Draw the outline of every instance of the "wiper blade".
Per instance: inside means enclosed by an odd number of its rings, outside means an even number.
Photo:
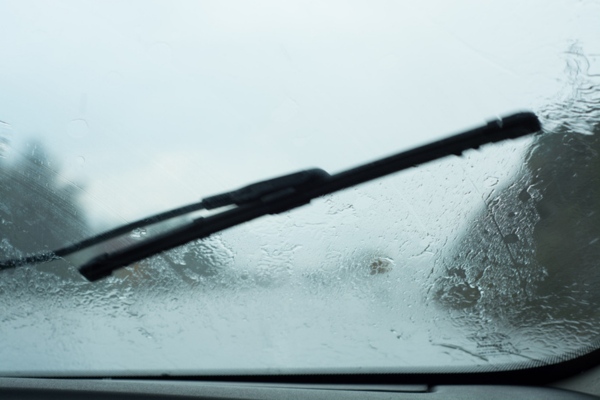
[[[324,170],[315,169],[298,172],[288,175],[249,185],[240,189],[226,193],[205,198],[201,201],[177,208],[128,223],[89,238],[52,251],[42,252],[20,258],[13,259],[0,262],[0,271],[30,264],[37,264],[56,260],[124,235],[136,230],[203,209],[208,210],[230,205],[239,205],[251,202],[266,194],[285,188],[296,185],[304,184],[328,174]]]
[[[533,113],[523,112],[492,121],[481,127],[407,151],[387,157],[332,175],[320,169],[307,170],[249,185],[237,190],[206,198],[199,202],[127,224],[84,241],[50,253],[53,259],[78,251],[139,228],[194,211],[202,209],[208,210],[230,205],[235,207],[207,217],[197,219],[182,227],[176,228],[113,252],[97,256],[78,269],[88,280],[93,281],[106,277],[116,270],[151,256],[198,239],[205,238],[215,233],[268,214],[277,214],[307,204],[313,199],[412,167],[450,155],[461,155],[463,151],[477,148],[485,144],[516,138],[538,132],[541,128],[539,120]],[[27,258],[5,261],[0,264],[0,269],[44,260],[35,255]]]
[[[274,191],[284,187],[306,183],[315,177],[326,173],[321,170],[308,170],[250,185],[240,189],[219,195],[209,197],[201,201],[177,208],[128,223],[89,238],[52,251],[42,252],[28,256],[0,262],[0,271],[25,265],[42,263],[56,260],[124,235],[136,230],[203,209],[209,210],[229,205],[239,205],[250,202],[266,193]]]

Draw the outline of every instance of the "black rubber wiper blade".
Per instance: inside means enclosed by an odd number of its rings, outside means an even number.
[[[193,240],[205,238],[215,233],[265,215],[281,213],[306,204],[315,198],[347,188],[396,172],[450,155],[461,155],[463,151],[477,148],[485,144],[516,138],[538,132],[542,129],[539,120],[533,113],[523,112],[492,121],[481,127],[401,153],[332,175],[318,169],[285,176],[251,185],[239,190],[208,198],[204,202],[214,201],[215,208],[223,205],[238,195],[243,201],[237,202],[238,207],[213,215],[198,219],[187,225],[153,237],[120,250],[98,256],[82,266],[79,270],[91,282],[109,275],[115,270],[162,252],[185,244]],[[288,178],[299,175],[308,178],[297,183],[292,178],[292,184],[287,184]]]
[[[126,233],[132,230],[144,226],[143,221],[156,221],[157,217],[165,216],[192,206],[191,212],[201,208],[213,209],[229,205],[238,206],[204,218],[196,219],[191,223],[147,239],[111,253],[106,253],[94,258],[80,268],[80,272],[92,282],[109,275],[115,270],[151,256],[195,240],[205,238],[215,233],[265,215],[284,212],[308,203],[315,198],[347,188],[396,172],[450,155],[460,155],[465,150],[477,148],[481,145],[519,137],[538,132],[541,128],[539,120],[533,113],[523,112],[492,121],[481,127],[463,133],[332,175],[320,169],[307,170],[249,185],[241,189],[206,198],[200,202],[125,225],[108,232]],[[87,246],[80,246],[77,251],[104,241],[107,232],[89,240]],[[57,252],[51,252],[58,258]]]
[[[139,229],[203,209],[210,210],[230,205],[240,205],[252,202],[267,194],[292,186],[304,184],[329,175],[324,170],[312,169],[291,174],[246,186],[237,190],[206,198],[201,201],[167,211],[128,223],[83,240],[52,251],[36,253],[25,257],[7,260],[0,262],[0,271],[30,264],[38,264],[59,259],[129,233]]]

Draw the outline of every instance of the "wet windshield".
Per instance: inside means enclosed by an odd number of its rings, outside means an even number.
[[[245,3],[18,1],[0,2],[0,256],[3,260],[54,249],[125,223],[259,180],[315,166],[334,172],[455,133],[517,110],[534,110],[542,121],[544,134],[486,146],[323,197],[297,210],[256,220],[137,263],[93,284],[78,274],[77,267],[95,255],[135,243],[204,214],[194,214],[155,227],[135,230],[120,238],[51,263],[0,271],[0,374],[215,374],[321,372],[388,372],[510,369],[561,362],[599,347],[600,331],[597,260],[600,253],[600,183],[595,173],[600,167],[600,27],[594,17],[600,10],[595,3],[558,1],[535,4],[499,3],[484,6],[467,2],[371,3]]]

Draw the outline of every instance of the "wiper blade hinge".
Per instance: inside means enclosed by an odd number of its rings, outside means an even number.
[[[315,168],[294,173],[271,179],[248,185],[240,189],[221,194],[208,197],[203,199],[202,202],[207,210],[213,209],[234,204],[238,206],[245,204],[250,204],[257,201],[268,200],[274,196],[279,196],[284,193],[289,193],[296,192],[298,189],[317,182],[322,182],[330,177],[328,173],[321,169]]]

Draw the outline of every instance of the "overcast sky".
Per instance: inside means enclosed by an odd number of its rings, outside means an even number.
[[[84,183],[84,199],[92,220],[116,223],[189,202],[252,181],[316,165],[332,172],[438,138],[515,110],[538,109],[554,99],[564,84],[565,53],[576,42],[584,51],[600,53],[598,42],[597,6],[578,1],[417,1],[310,2],[80,1],[18,1],[0,1],[0,120],[10,124],[16,146],[27,137],[40,136],[61,163],[64,180]]]

